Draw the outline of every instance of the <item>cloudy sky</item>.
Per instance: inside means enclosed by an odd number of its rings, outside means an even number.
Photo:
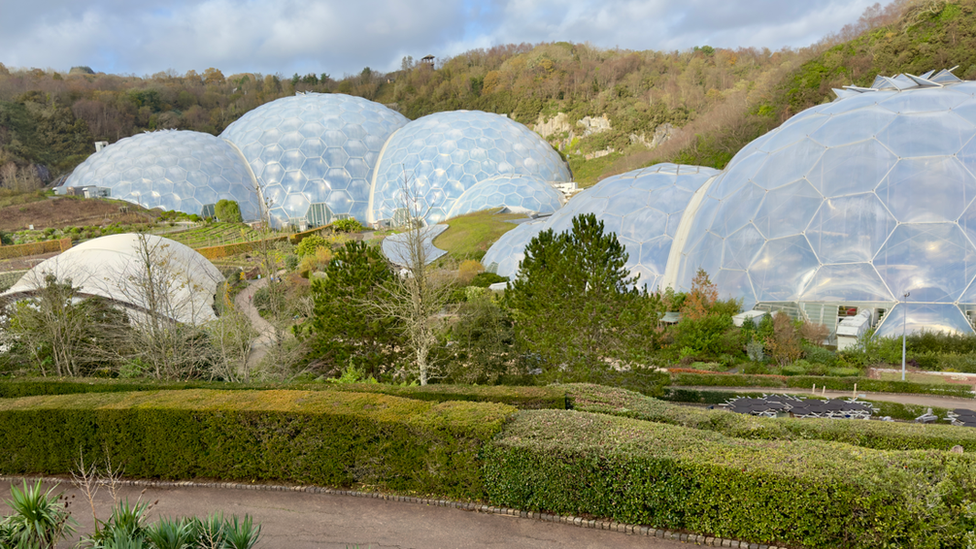
[[[166,70],[181,72],[217,67],[226,74],[249,72],[290,74],[327,73],[336,77],[360,72],[365,65],[383,72],[398,69],[404,55],[449,57],[471,49],[510,43],[564,41],[637,50],[681,50],[704,44],[720,47],[755,46],[773,48],[806,46],[854,21],[876,0],[309,0],[33,0],[0,0],[0,61],[9,67],[64,70],[81,64],[108,73],[147,75]]]

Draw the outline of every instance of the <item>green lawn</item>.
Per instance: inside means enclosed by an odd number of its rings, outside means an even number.
[[[949,376],[933,374],[929,374],[922,372],[906,372],[906,381],[917,383],[930,384],[960,384],[963,379],[954,380]],[[897,381],[901,380],[901,372],[879,372],[879,378],[883,380]],[[963,376],[961,373],[958,377],[965,377],[970,380],[970,384],[976,384],[976,377],[970,376]]]
[[[450,227],[433,241],[434,245],[439,248],[445,250],[453,257],[459,259],[479,259],[488,248],[504,234],[510,230],[514,229],[517,225],[507,221],[526,217],[520,213],[497,214],[493,212],[498,210],[489,210],[461,216],[445,221]]]
[[[571,156],[569,161],[570,167],[573,173],[573,178],[579,188],[587,188],[596,184],[606,169],[624,156],[616,152],[610,155],[590,160],[585,160],[582,156],[576,155]]]

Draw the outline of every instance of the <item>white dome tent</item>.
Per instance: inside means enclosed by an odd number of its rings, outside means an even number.
[[[223,277],[217,268],[199,253],[184,245],[159,236],[143,234],[122,234],[102,237],[81,244],[42,262],[32,269],[0,297],[10,299],[27,298],[39,290],[49,274],[64,282],[70,280],[81,296],[101,296],[134,313],[159,315],[186,324],[201,325],[216,318],[213,307],[215,294]]]

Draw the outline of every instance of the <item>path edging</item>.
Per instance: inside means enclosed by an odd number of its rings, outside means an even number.
[[[502,515],[572,525],[582,528],[605,530],[696,544],[702,546],[748,549],[788,549],[787,547],[753,543],[697,534],[693,534],[605,520],[587,519],[583,517],[526,511],[482,504],[441,499],[421,498],[376,492],[366,492],[326,488],[315,486],[293,486],[262,484],[246,484],[227,482],[166,481],[162,480],[122,479],[117,481],[117,485],[150,488],[217,488],[241,490],[295,492],[366,498],[452,508],[495,515]],[[64,478],[37,476],[0,475],[0,481],[35,481],[64,483],[73,481]],[[110,481],[97,481],[102,485],[108,485]]]

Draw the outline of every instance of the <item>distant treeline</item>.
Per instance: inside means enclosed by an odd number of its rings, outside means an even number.
[[[975,0],[897,0],[885,7],[870,7],[857,22],[803,50],[725,49],[703,46],[680,52],[630,51],[563,42],[498,46],[470,51],[432,65],[404,57],[400,70],[385,74],[366,68],[357,74],[336,79],[328,74],[265,75],[250,73],[226,76],[215,68],[180,75],[169,71],[142,77],[95,73],[83,67],[65,74],[37,69],[10,71],[0,63],[0,186],[5,186],[4,165],[47,167],[44,179],[67,172],[91,154],[94,140],[114,141],[146,130],[181,129],[217,134],[248,111],[270,101],[304,91],[356,95],[388,105],[413,119],[435,112],[458,109],[474,109],[506,114],[527,125],[564,111],[571,125],[587,116],[608,116],[613,130],[580,139],[566,153],[613,149],[618,153],[603,171],[605,175],[665,160],[721,167],[745,144],[800,110],[832,98],[829,88],[850,84],[868,85],[876,73],[921,72],[960,64],[959,76],[976,78],[976,51],[969,46],[976,40]],[[635,140],[636,135],[648,138],[665,122],[682,129],[674,139],[651,151]],[[565,144],[566,134],[550,137]]]

